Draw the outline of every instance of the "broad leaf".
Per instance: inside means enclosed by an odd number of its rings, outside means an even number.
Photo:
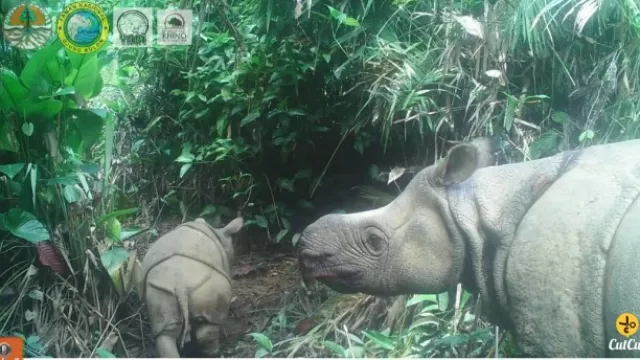
[[[80,153],[82,149],[87,149],[94,145],[97,140],[102,136],[102,132],[105,123],[104,119],[101,115],[106,115],[106,113],[98,111],[93,111],[89,109],[71,109],[67,111],[67,119],[71,121],[76,126],[74,126],[80,136],[80,144],[68,144],[75,150]]]
[[[4,173],[9,179],[13,179],[25,166],[25,163],[16,163],[12,164],[0,165],[0,172]]]
[[[126,262],[129,256],[129,252],[125,248],[121,247],[115,247],[110,250],[101,253],[100,256],[102,264],[107,271],[117,289],[123,289],[122,283],[122,279],[120,270]]]
[[[43,241],[50,240],[50,234],[43,224],[32,214],[17,208],[13,208],[6,213],[0,214],[0,228],[1,228],[10,232],[15,236],[26,240],[34,244]]]
[[[23,105],[29,96],[29,90],[22,85],[15,73],[7,69],[0,69],[0,108],[14,110],[21,116],[24,109]]]
[[[25,86],[29,88],[33,87],[37,81],[40,81],[47,69],[47,64],[52,58],[55,59],[56,54],[62,47],[62,43],[57,40],[47,46],[35,52],[26,64],[21,73],[20,79]]]

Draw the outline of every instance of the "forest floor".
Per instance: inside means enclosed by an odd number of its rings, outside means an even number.
[[[260,248],[244,254],[237,256],[232,267],[232,282],[233,296],[229,314],[221,341],[221,357],[255,358],[256,343],[249,334],[263,332],[269,325],[271,321],[280,311],[285,300],[300,287],[300,280],[297,269],[297,261],[292,252],[288,254],[274,251],[267,248]],[[129,357],[157,357],[154,341],[151,336],[146,308],[142,307],[138,300],[134,298],[135,305],[140,311],[140,324],[132,323],[129,327],[137,333],[134,337],[137,341],[127,342],[127,352]],[[158,236],[166,233],[177,225],[170,222],[158,226]],[[148,243],[137,244],[140,260],[154,239],[150,239]],[[200,357],[193,350],[192,346],[186,345],[182,355],[186,357]],[[282,338],[293,335],[280,332]],[[284,339],[271,339],[274,343]]]

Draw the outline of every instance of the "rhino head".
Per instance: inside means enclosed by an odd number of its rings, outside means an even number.
[[[463,186],[478,168],[493,164],[495,143],[489,138],[481,138],[473,142],[459,144],[451,148],[446,157],[439,162],[420,171],[397,198],[386,206],[358,213],[325,215],[303,230],[299,244],[299,264],[305,282],[316,278],[338,292],[392,296],[404,294],[441,292],[458,283],[463,275],[466,251],[465,245],[460,236],[454,236],[455,230],[448,205],[446,188],[452,186]]]

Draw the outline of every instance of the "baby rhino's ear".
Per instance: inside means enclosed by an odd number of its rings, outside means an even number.
[[[243,226],[244,222],[243,217],[237,217],[222,229],[223,233],[227,236],[230,236],[236,234]]]

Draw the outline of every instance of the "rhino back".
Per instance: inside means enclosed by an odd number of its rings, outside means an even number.
[[[193,221],[182,225],[162,236],[150,247],[142,262],[143,273],[147,274],[152,268],[165,261],[175,256],[185,257],[207,265],[211,268],[218,269],[227,274],[229,273],[229,260],[222,246],[214,233],[204,224]]]
[[[603,357],[606,353],[605,330],[603,306],[607,254],[619,224],[640,192],[640,141],[629,141],[621,143],[590,147],[582,151],[574,166],[562,175],[533,203],[520,222],[508,252],[505,270],[505,290],[507,297],[509,315],[523,351],[534,356],[573,357]]]
[[[634,339],[638,342],[638,332],[628,338],[618,333],[616,326],[618,316],[624,313],[630,313],[636,316],[640,316],[640,270],[640,240],[639,236],[640,202],[637,198],[625,215],[617,230],[609,252],[607,261],[604,297],[604,304],[607,347],[612,342],[612,348],[617,349],[616,345],[628,339]],[[616,357],[638,357],[638,350],[623,351],[617,350],[610,354]],[[636,323],[635,331],[640,325]]]

